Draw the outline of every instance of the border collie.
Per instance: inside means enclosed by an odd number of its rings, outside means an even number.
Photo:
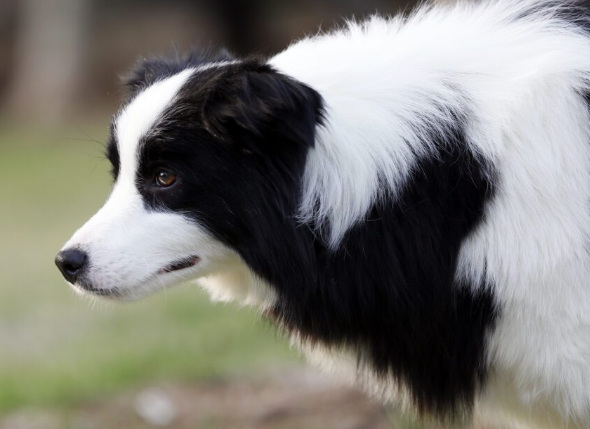
[[[421,7],[409,16],[353,22],[336,31],[301,40],[270,59],[196,55],[187,58],[142,60],[128,80],[129,98],[112,122],[107,152],[115,183],[105,206],[76,233],[55,260],[68,282],[83,293],[118,299],[135,299],[186,280],[197,279],[215,300],[232,300],[256,306],[313,359],[325,367],[347,371],[361,384],[386,400],[403,401],[421,413],[448,421],[471,414],[498,421],[506,416],[537,427],[590,428],[590,33],[583,3],[554,0],[493,0],[475,3]]]

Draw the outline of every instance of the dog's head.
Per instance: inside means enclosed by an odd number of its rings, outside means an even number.
[[[230,266],[243,262],[245,253],[269,239],[279,239],[287,218],[291,219],[295,211],[307,152],[313,146],[315,127],[319,120],[321,99],[314,90],[278,72],[259,59],[240,61],[226,59],[207,63],[188,60],[182,61],[153,60],[141,62],[128,81],[131,96],[112,121],[106,154],[112,165],[114,186],[106,204],[70,239],[57,256],[56,263],[66,278],[77,290],[97,295],[123,299],[138,298],[159,289],[187,280],[222,272]]]

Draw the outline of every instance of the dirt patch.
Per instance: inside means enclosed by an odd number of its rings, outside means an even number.
[[[0,429],[95,429],[110,428],[143,429],[159,427],[182,429],[390,429],[419,428],[414,425],[397,420],[391,411],[357,391],[310,370],[296,370],[256,379],[235,379],[179,384],[164,384],[122,394],[116,397],[83,404],[65,412],[25,409],[5,417],[0,424]]]

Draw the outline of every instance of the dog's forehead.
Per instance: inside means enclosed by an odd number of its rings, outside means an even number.
[[[114,134],[121,161],[121,171],[125,174],[134,174],[135,168],[137,164],[138,148],[141,140],[158,122],[165,111],[173,102],[179,91],[196,70],[190,68],[153,84],[138,94],[120,113],[114,120]]]

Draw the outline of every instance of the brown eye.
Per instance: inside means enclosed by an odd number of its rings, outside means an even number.
[[[173,185],[176,181],[177,178],[176,175],[170,172],[163,170],[158,170],[156,173],[156,184],[160,187],[169,187]]]

